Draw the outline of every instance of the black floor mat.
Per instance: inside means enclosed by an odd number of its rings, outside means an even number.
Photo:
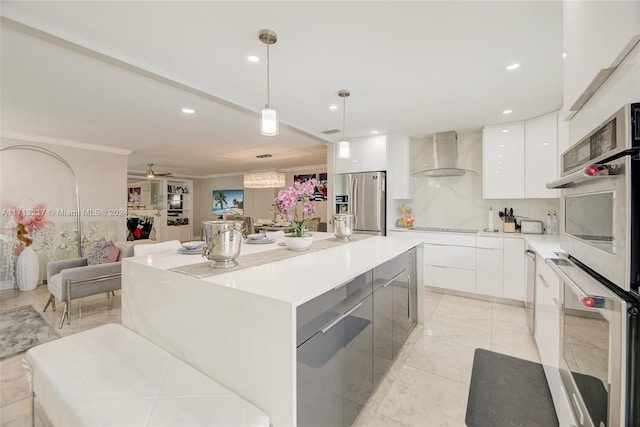
[[[475,353],[465,421],[468,427],[552,427],[559,426],[555,410],[542,365],[529,361],[482,349],[476,349]]]

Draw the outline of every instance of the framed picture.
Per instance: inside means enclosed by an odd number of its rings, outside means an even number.
[[[137,203],[141,203],[141,187],[129,187],[128,190],[128,201],[130,202]]]
[[[305,182],[311,179],[312,179],[316,178],[316,174],[301,174],[297,175],[294,175],[294,182]]]
[[[322,195],[323,199],[322,200],[326,201],[327,199],[327,173],[318,173],[318,177],[317,181],[316,186]]]
[[[244,210],[243,207],[243,201],[244,189],[237,190],[213,190],[212,195],[212,213],[218,215],[230,214],[243,215]]]

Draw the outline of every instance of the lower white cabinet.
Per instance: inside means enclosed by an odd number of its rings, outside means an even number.
[[[425,264],[424,273],[424,282],[426,286],[442,288],[466,292],[475,292],[476,284],[476,236],[452,235],[429,233],[425,235],[424,254]]]
[[[525,269],[526,262],[525,255],[525,240],[521,238],[504,238],[504,259],[503,275],[504,281],[504,290],[503,297],[506,298],[521,301],[525,301],[525,280],[526,282]]]
[[[409,231],[398,232],[391,230],[388,234],[396,236],[408,235],[422,238],[424,242],[424,282],[426,286],[521,301],[525,300],[525,239],[519,236],[510,237],[447,233],[425,233]]]
[[[504,291],[504,282],[503,271],[504,261],[503,246],[504,238],[478,236],[477,241],[477,259],[476,282],[476,292],[480,294],[499,297],[503,297]]]

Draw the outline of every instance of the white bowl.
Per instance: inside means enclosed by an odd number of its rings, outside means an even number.
[[[182,247],[188,250],[194,250],[202,247],[205,243],[204,241],[193,241],[191,242],[186,242],[182,244]]]

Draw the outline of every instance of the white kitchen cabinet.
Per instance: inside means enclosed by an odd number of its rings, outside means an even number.
[[[347,159],[338,159],[338,150],[334,150],[335,159],[336,173],[344,173],[374,171],[387,171],[387,136],[377,136],[358,139],[350,140],[350,157]]]
[[[474,293],[476,289],[476,235],[425,233],[424,256],[425,263],[424,270],[424,282],[426,286],[441,288],[465,292]]]
[[[524,123],[509,123],[502,125],[486,126],[483,131],[483,194],[485,199],[506,199],[523,198],[525,186],[524,181]]]
[[[525,178],[524,198],[559,198],[559,190],[551,190],[546,188],[546,183],[558,180],[558,135],[557,114],[556,112],[525,121],[525,162],[524,166]]]
[[[521,301],[525,301],[525,266],[526,262],[525,255],[525,240],[521,238],[504,238],[504,256],[503,260],[504,264],[503,272],[504,282],[504,288],[503,297],[506,298]]]
[[[558,179],[558,130],[557,111],[523,122],[510,123],[485,127],[483,133],[483,193],[485,199],[551,198],[559,197],[558,190],[548,190],[545,184]]]
[[[400,138],[396,138],[392,141],[393,157],[393,167],[391,170],[393,186],[393,191],[391,195],[393,199],[412,199],[411,171],[410,162],[410,140],[407,136]]]
[[[563,1],[563,50],[566,55],[563,61],[563,95],[565,112],[572,108],[585,92],[593,92],[593,88],[588,88],[600,71],[615,65],[621,60],[623,55],[640,33],[640,1]]]
[[[499,297],[503,297],[504,280],[503,275],[503,243],[505,239],[501,237],[489,237],[479,236],[477,239],[477,250],[476,257],[477,261],[476,278],[476,292],[479,294]]]

